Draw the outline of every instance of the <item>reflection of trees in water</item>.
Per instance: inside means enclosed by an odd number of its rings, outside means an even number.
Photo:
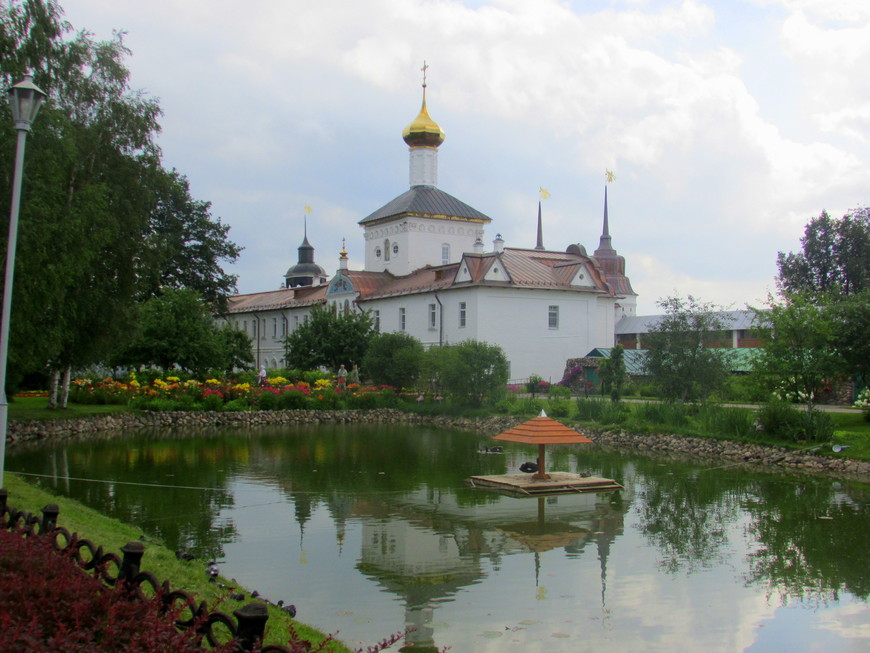
[[[210,559],[222,556],[222,544],[236,535],[232,523],[216,522],[215,518],[222,509],[233,505],[233,497],[226,489],[227,469],[243,456],[247,446],[218,438],[200,438],[154,439],[138,433],[126,438],[122,443],[105,439],[80,441],[66,446],[27,453],[39,461],[33,468],[50,475],[44,482],[53,490],[67,495],[107,515],[142,528],[143,532],[162,539],[170,549],[189,549],[199,559]],[[91,478],[91,481],[62,480],[70,476]]]
[[[666,468],[652,461],[639,461],[636,470],[641,477],[637,505],[640,530],[661,553],[660,567],[671,573],[684,569],[690,572],[709,565],[720,558],[728,542],[727,532],[729,525],[736,523],[740,516],[740,490],[736,480],[721,473],[710,473],[697,468],[670,462]]]
[[[824,601],[838,599],[838,593],[845,590],[860,598],[870,598],[870,568],[863,553],[870,528],[870,489],[864,485],[844,486],[826,479],[781,477],[735,470],[705,469],[678,462],[661,463],[654,460],[637,460],[636,464],[638,493],[637,510],[640,530],[661,553],[661,566],[669,572],[684,570],[691,572],[720,558],[728,547],[729,530],[741,520],[748,522],[742,531],[750,550],[747,583],[768,586],[768,596],[777,594],[784,603],[791,599]]]
[[[747,581],[752,584],[768,585],[770,594],[778,595],[783,602],[793,599],[824,601],[838,599],[839,592],[845,590],[862,599],[870,598],[870,569],[866,554],[867,537],[870,532],[870,488],[863,486],[846,487],[828,480],[809,480],[799,483],[786,483],[762,479],[757,482],[754,494],[745,501],[745,508],[754,518],[746,533],[754,539],[757,549],[749,555],[751,568]]]

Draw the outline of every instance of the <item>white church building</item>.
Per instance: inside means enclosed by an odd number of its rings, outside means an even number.
[[[336,271],[330,276],[314,260],[314,251],[305,234],[298,251],[298,261],[286,272],[281,290],[238,295],[230,299],[226,319],[251,337],[257,366],[278,367],[284,366],[284,337],[303,322],[313,306],[322,303],[342,311],[366,311],[372,315],[376,329],[383,332],[407,332],[429,347],[475,339],[500,346],[509,360],[511,379],[522,379],[534,374],[558,382],[568,359],[583,356],[593,348],[614,346],[615,323],[622,317],[635,315],[636,296],[625,273],[625,261],[611,245],[605,188],[603,227],[598,248],[590,256],[580,244],[568,244],[562,252],[544,249],[539,204],[536,246],[528,248],[507,247],[498,233],[487,251],[485,229],[494,220],[437,187],[437,154],[445,134],[428,114],[424,81],[422,107],[417,118],[402,132],[410,154],[410,189],[359,221],[365,241],[365,269],[348,270],[347,252],[342,249]]]

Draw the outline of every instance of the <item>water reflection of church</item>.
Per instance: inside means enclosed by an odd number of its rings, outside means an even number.
[[[416,492],[383,501],[359,500],[351,509],[353,516],[364,517],[362,548],[358,570],[404,601],[406,626],[412,629],[402,650],[436,651],[434,617],[438,603],[449,599],[464,588],[479,582],[487,576],[487,563],[497,568],[503,556],[532,553],[529,566],[529,584],[538,584],[541,552],[559,548],[572,555],[597,553],[601,571],[601,601],[605,601],[607,561],[611,545],[623,529],[622,497],[617,493],[584,494],[531,498],[494,497],[491,504],[462,505],[455,494],[425,488]]]

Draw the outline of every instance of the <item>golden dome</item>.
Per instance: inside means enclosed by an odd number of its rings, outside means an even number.
[[[423,98],[421,110],[415,120],[403,130],[403,139],[409,147],[430,147],[437,148],[444,141],[445,133],[440,127],[429,115],[427,110],[425,92],[426,87],[424,83],[423,88]]]

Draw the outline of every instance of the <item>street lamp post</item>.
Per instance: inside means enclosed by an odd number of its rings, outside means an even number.
[[[0,318],[0,488],[3,488],[3,475],[5,467],[5,453],[8,419],[8,402],[6,392],[6,379],[11,308],[19,212],[26,136],[37,114],[46,94],[32,82],[32,74],[26,73],[23,81],[12,86],[8,92],[15,127],[18,132],[10,214],[4,285]]]

